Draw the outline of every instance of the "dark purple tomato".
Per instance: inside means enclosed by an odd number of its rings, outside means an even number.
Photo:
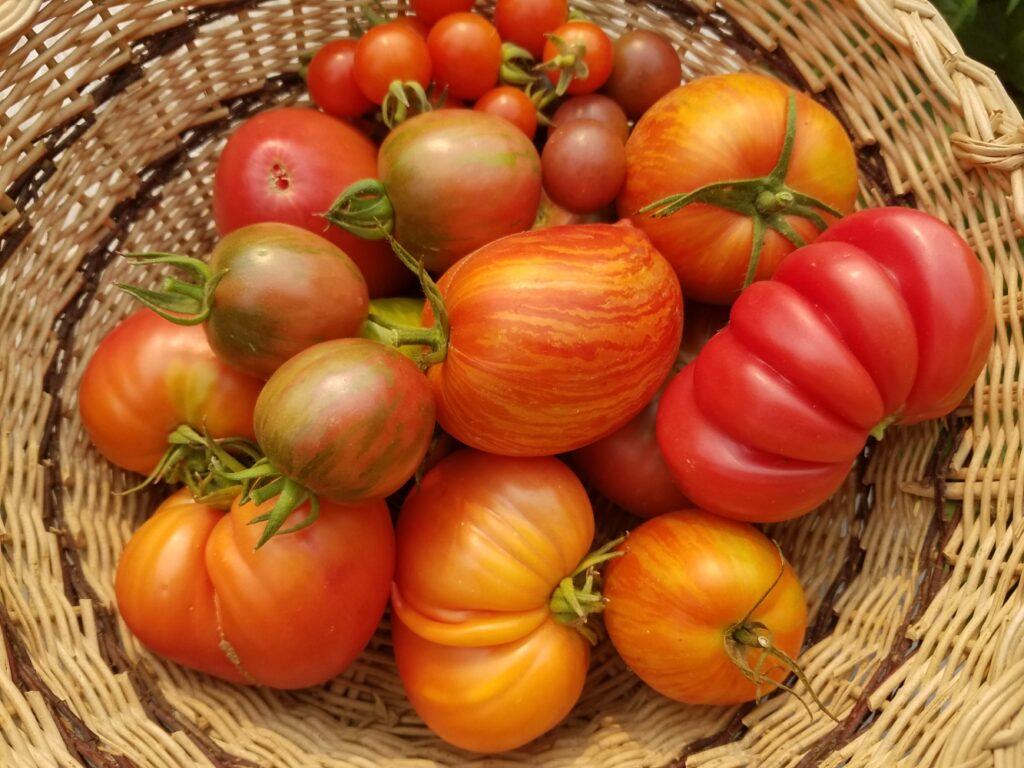
[[[612,71],[604,87],[603,91],[620,105],[630,118],[637,119],[657,100],[680,84],[682,72],[679,55],[666,37],[654,31],[635,29],[625,33],[614,42]]]
[[[592,119],[578,119],[564,124],[550,133],[541,156],[544,188],[553,201],[574,213],[585,213],[598,210],[614,201],[623,185],[626,173],[625,149],[620,139],[602,123]]]

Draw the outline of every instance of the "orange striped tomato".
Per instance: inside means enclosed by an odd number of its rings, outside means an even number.
[[[554,227],[518,233],[489,243],[456,263],[437,283],[446,306],[450,328],[445,359],[428,370],[442,427],[459,441],[487,452],[509,455],[550,455],[578,448],[624,425],[649,402],[671,369],[679,349],[682,327],[682,292],[671,267],[641,231],[623,222]],[[431,307],[425,310],[424,326],[434,325]]]

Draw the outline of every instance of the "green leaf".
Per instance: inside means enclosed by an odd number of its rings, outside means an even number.
[[[963,28],[973,24],[978,10],[978,0],[935,0],[934,4],[954,31],[958,32]]]

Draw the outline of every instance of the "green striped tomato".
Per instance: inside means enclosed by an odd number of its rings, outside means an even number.
[[[316,344],[290,358],[269,378],[256,403],[254,425],[258,444],[274,468],[310,491],[332,501],[347,503],[382,498],[399,489],[413,474],[425,456],[433,434],[435,411],[430,385],[415,363],[396,349],[366,338],[344,338]]]
[[[578,448],[624,425],[649,402],[671,369],[679,350],[682,326],[682,294],[672,268],[641,231],[626,222],[552,227],[515,234],[490,243],[457,262],[438,282],[451,324],[445,359],[428,370],[442,427],[459,441],[485,451],[507,455],[550,455]],[[435,323],[430,307],[425,310],[424,326]]]

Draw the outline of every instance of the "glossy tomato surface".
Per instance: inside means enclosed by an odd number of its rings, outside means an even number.
[[[538,151],[522,131],[504,119],[478,110],[446,109],[420,114],[405,121],[389,134],[380,148],[380,176],[395,211],[395,236],[415,257],[423,259],[428,270],[442,272],[463,256],[497,238],[530,228],[535,218],[541,191],[541,171]]]
[[[778,163],[783,149],[790,94],[796,94],[796,119],[793,149],[784,180],[793,190],[812,197],[845,214],[852,210],[857,194],[856,158],[849,138],[836,116],[807,96],[794,91],[775,79],[753,74],[742,73],[698,78],[674,89],[653,104],[637,122],[626,145],[627,161],[626,181],[618,201],[619,214],[642,228],[677,270],[685,295],[698,301],[721,304],[733,302],[742,287],[751,260],[754,229],[753,216],[698,202],[659,219],[639,212],[641,208],[672,195],[692,192],[706,185],[767,176]],[[796,246],[780,233],[768,229],[753,278],[768,278],[782,258]],[[813,241],[820,231],[810,219],[787,214],[784,218],[804,243]],[[825,222],[834,219],[826,212]]]
[[[713,337],[664,392],[657,419],[657,439],[671,471],[687,497],[712,512],[751,521],[783,520],[803,514],[824,502],[840,485],[871,433],[880,438],[890,424],[947,414],[959,403],[981,372],[994,334],[991,291],[986,274],[958,233],[930,215],[905,209],[881,208],[851,214],[816,242],[793,252],[780,264],[772,280],[751,285],[733,305],[728,327]]]
[[[728,520],[694,508],[655,517],[631,531],[618,549],[625,554],[608,562],[604,569],[605,625],[613,645],[628,665],[644,682],[670,699],[692,704],[736,704],[768,693],[790,673],[773,657],[762,660],[763,650],[747,648],[746,661],[751,669],[760,669],[766,678],[760,687],[743,675],[725,651],[730,631],[744,622],[762,622],[774,646],[794,660],[799,652],[806,629],[807,609],[802,586],[775,544],[751,525]]]
[[[321,341],[356,335],[367,315],[369,300],[366,283],[357,266],[345,253],[327,239],[300,227],[274,222],[249,225],[234,231],[221,239],[210,255],[210,268],[213,274],[224,273],[217,285],[210,314],[205,324],[210,345],[221,359],[251,375],[267,378],[284,362],[298,352]]]
[[[131,314],[106,335],[88,361],[78,391],[79,412],[90,441],[104,457],[121,468],[147,475],[155,468],[168,446],[168,435],[184,423],[215,438],[233,437],[254,438],[253,413],[263,382],[229,367],[215,355],[201,326],[179,326],[144,308]]]
[[[641,231],[626,223],[571,225],[538,229],[496,240],[455,264],[439,281],[451,327],[446,359],[427,370],[437,400],[439,424],[461,442],[485,451],[513,455],[544,455],[573,450],[621,427],[647,404],[664,381],[678,354],[682,325],[682,297],[672,269]],[[428,307],[426,325],[434,324]]]
[[[273,466],[283,474],[324,498],[347,503],[386,497],[408,481],[424,458],[434,431],[435,409],[430,386],[416,364],[396,349],[365,338],[347,338],[319,343],[293,356],[270,377],[255,406],[254,421],[257,442]]]
[[[256,551],[259,528],[248,523],[265,508],[237,503],[226,514],[194,501],[185,489],[168,498],[128,541],[118,564],[115,586],[119,611],[133,633],[151,650],[177,663],[235,682],[282,688],[299,688],[320,684],[341,673],[354,661],[374,633],[386,606],[394,561],[394,536],[390,516],[383,501],[345,507],[321,500],[320,515],[314,524],[294,533],[280,534]],[[290,524],[302,518],[307,510],[299,508]]]
[[[395,654],[404,687],[419,716],[445,741],[473,751],[496,752],[520,746],[550,729],[568,713],[581,692],[589,659],[589,643],[577,630],[556,620],[548,604],[559,582],[572,574],[589,550],[594,534],[593,514],[587,494],[570,468],[552,457],[502,457],[464,448],[441,460],[407,496],[398,519],[396,573],[392,596]]]
[[[410,284],[410,272],[394,257],[385,242],[365,240],[336,227],[328,227],[320,214],[328,210],[335,198],[353,182],[377,176],[377,148],[366,136],[344,121],[311,109],[287,107],[261,112],[242,123],[229,138],[219,158],[214,180],[213,211],[218,231],[222,236],[248,224],[271,221],[293,224],[328,238],[356,263],[365,278],[371,296],[397,295]]]

